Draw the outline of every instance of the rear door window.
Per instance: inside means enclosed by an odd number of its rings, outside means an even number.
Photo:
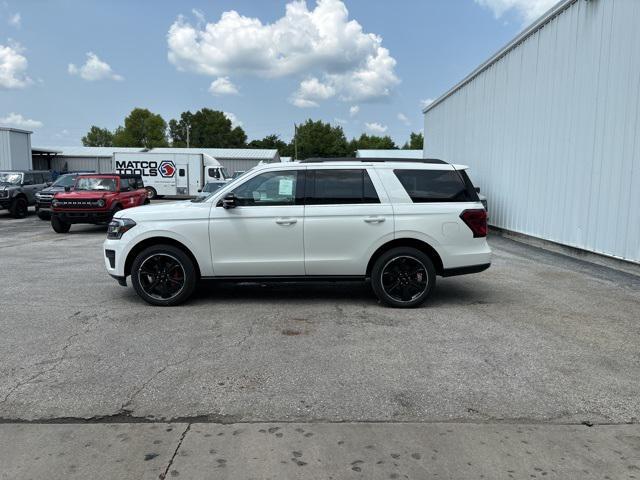
[[[306,203],[310,205],[360,204],[367,203],[380,203],[379,197],[369,176],[367,171],[363,169],[307,170],[307,194]]]
[[[447,170],[406,170],[395,169],[394,173],[414,203],[445,202],[465,202],[478,201],[478,197],[470,182],[467,183],[461,174],[462,172]]]

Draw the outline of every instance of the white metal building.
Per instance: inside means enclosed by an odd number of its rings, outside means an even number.
[[[411,150],[389,149],[360,149],[356,151],[356,158],[389,158],[412,159],[423,159],[423,150]]]
[[[32,168],[31,151],[31,131],[24,130],[6,127],[0,127],[0,170],[28,170]]]
[[[223,148],[155,148],[150,151],[157,153],[183,153],[206,154],[218,160],[227,170],[231,174],[236,171],[246,171],[262,162],[266,163],[281,162],[278,149]]]
[[[33,147],[34,168],[41,169],[49,169],[59,171],[93,171],[97,173],[105,173],[113,171],[113,152],[132,153],[144,152],[148,150],[137,147],[85,147],[81,146],[65,147]],[[236,171],[245,171],[257,165],[261,162],[279,162],[280,158],[277,149],[240,149],[196,148],[155,148],[148,151],[156,153],[188,153],[199,154],[203,153],[213,157],[226,167],[229,173]]]
[[[454,163],[470,165],[470,176],[489,199],[490,222],[497,227],[592,252],[640,263],[640,48],[640,0],[562,0],[551,10],[463,80],[425,109],[425,157],[438,157]]]
[[[143,148],[133,147],[111,147],[55,146],[53,147],[33,147],[32,151],[34,168],[58,171],[83,171],[101,173],[108,173],[113,171],[113,165],[112,158],[114,152],[133,153],[143,151]]]

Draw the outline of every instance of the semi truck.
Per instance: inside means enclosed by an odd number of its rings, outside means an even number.
[[[153,152],[123,153],[115,152],[113,156],[113,169],[117,174],[141,175],[149,199],[166,196],[171,197],[194,197],[208,183],[226,182],[230,177],[225,169],[215,158],[203,153],[157,153]]]

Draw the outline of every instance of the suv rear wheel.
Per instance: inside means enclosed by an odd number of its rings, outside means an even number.
[[[158,306],[173,306],[185,302],[192,294],[196,285],[197,276],[195,267],[190,257],[178,248],[168,245],[157,245],[148,248],[139,253],[134,260],[131,272],[131,278],[134,288],[139,296],[148,303]]]
[[[414,248],[408,247],[398,247],[390,250],[381,255],[376,261],[372,269],[371,280],[374,292],[381,302],[389,306],[399,308],[412,308],[421,305],[427,298],[431,290],[435,286],[436,274],[432,261],[426,254]]]
[[[13,218],[25,218],[28,214],[28,203],[25,197],[18,197],[13,200],[9,208],[10,213]]]
[[[68,223],[63,221],[55,215],[51,217],[51,225],[53,229],[56,233],[68,233],[71,227],[72,226]]]

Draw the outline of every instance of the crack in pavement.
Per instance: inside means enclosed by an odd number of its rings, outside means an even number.
[[[146,381],[135,390],[126,402],[123,403],[119,410],[119,413],[123,413],[132,412],[128,408],[133,402],[136,396],[142,392],[149,384],[170,367],[178,366],[192,359],[191,354],[196,349],[194,348],[190,349],[185,358],[177,362],[169,363],[164,366],[155,373]]]
[[[164,471],[164,472],[159,475],[159,480],[164,480],[166,477],[178,453],[185,438],[191,427],[191,423],[189,423],[186,428],[183,432],[181,436],[177,446]]]
[[[67,350],[72,344],[72,340],[82,334],[87,334],[90,328],[86,328],[81,332],[77,332],[68,336],[64,343],[65,343],[61,351],[61,355],[53,359],[46,361],[48,363],[53,363],[51,367],[36,373],[25,380],[17,382],[9,391],[5,396],[3,400],[0,401],[0,405],[4,405],[17,390],[24,386],[32,383],[39,378],[57,369],[67,358]],[[84,318],[85,321],[81,321],[82,324],[86,326],[89,320],[98,316],[97,314],[93,314]],[[77,311],[73,315],[69,316],[69,320],[81,314],[81,311]],[[45,362],[38,362],[41,364]]]

